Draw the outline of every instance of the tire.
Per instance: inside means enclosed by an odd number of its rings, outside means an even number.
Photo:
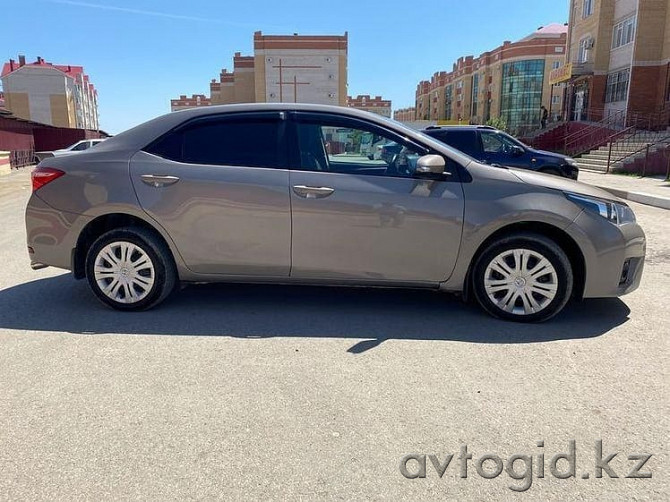
[[[530,233],[520,233],[503,237],[490,244],[479,256],[474,265],[472,277],[472,287],[475,297],[482,308],[492,316],[507,320],[522,322],[540,322],[548,320],[562,310],[571,296],[573,285],[573,274],[570,262],[564,251],[552,240],[541,235]]]
[[[148,310],[161,302],[174,290],[177,280],[177,273],[173,258],[167,246],[151,231],[138,227],[125,227],[106,232],[93,243],[87,252],[85,268],[88,284],[95,295],[102,303],[117,310],[128,311]]]

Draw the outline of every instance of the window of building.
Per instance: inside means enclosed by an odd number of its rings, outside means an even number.
[[[210,120],[197,122],[167,134],[145,149],[149,153],[171,160],[179,162],[198,164],[251,167],[284,168],[286,163],[284,159],[285,150],[282,146],[282,138],[280,132],[281,120],[272,118],[249,118]]]
[[[453,87],[451,84],[446,86],[445,91],[445,120],[452,120],[452,114],[453,92]]]
[[[590,55],[591,49],[593,48],[594,42],[592,37],[586,37],[579,41],[579,50],[577,60],[578,63],[583,63],[588,62]]]
[[[501,92],[500,115],[506,122],[513,133],[528,128],[539,126],[540,117],[539,112],[542,101],[542,92],[544,79],[545,59],[535,59],[511,62],[503,65],[502,87]]]
[[[559,105],[561,102],[561,96],[557,95],[554,95],[552,98],[552,104],[555,105]]]
[[[582,18],[585,18],[593,14],[594,0],[583,0]]]
[[[605,102],[609,103],[613,102],[626,101],[627,95],[630,77],[630,69],[628,68],[623,70],[609,74],[607,80]]]
[[[634,39],[635,34],[636,16],[632,16],[620,22],[614,26],[613,31],[612,49],[615,49],[631,43]]]
[[[478,108],[479,80],[479,74],[475,74],[473,77],[473,81],[472,104],[472,116],[475,117],[477,116]]]

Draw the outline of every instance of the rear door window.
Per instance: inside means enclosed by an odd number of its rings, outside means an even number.
[[[472,130],[473,131],[448,131],[446,141],[446,143],[472,157],[477,158],[480,156],[480,148],[477,136],[476,131]]]
[[[196,164],[270,168],[286,168],[286,147],[283,138],[283,122],[278,114],[274,116],[231,117],[200,120],[182,127],[166,135],[145,149],[149,153],[174,161]]]

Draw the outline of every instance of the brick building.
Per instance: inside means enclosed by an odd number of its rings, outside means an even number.
[[[413,107],[407,107],[409,108],[404,108],[393,111],[393,116],[394,120],[403,122],[407,122],[414,121],[416,116],[416,109]]]
[[[562,114],[563,86],[550,86],[549,76],[551,71],[563,65],[568,29],[566,25],[550,24],[516,42],[505,41],[502,45],[477,57],[464,55],[453,64],[451,71],[436,72],[430,79],[419,82],[415,92],[415,120],[432,120],[447,124],[466,123],[484,123],[492,118],[503,118],[513,132],[539,127],[540,107],[545,106],[555,118]]]
[[[668,108],[670,96],[670,2],[666,0],[570,0],[570,25],[566,58],[570,71],[566,72],[568,118],[572,120],[598,120],[605,117],[622,117],[626,114],[651,115]]]
[[[371,97],[370,95],[359,95],[355,97],[347,96],[347,106],[350,107],[378,114],[391,119],[392,101],[384,99],[380,96]]]
[[[347,73],[348,33],[338,36],[264,35],[259,31],[254,33],[254,56],[244,56],[239,52],[234,55],[232,72],[224,68],[220,73],[218,81],[214,78],[210,83],[210,101],[212,105],[251,102],[292,102],[330,104],[343,106],[347,105]]]
[[[89,77],[81,66],[65,65],[57,65],[47,62],[39,56],[35,62],[26,63],[25,56],[20,55],[17,61],[11,59],[4,64],[0,76],[3,86],[5,107],[16,117],[40,123],[61,127],[87,129],[99,129],[97,92]]]
[[[211,99],[201,94],[193,94],[190,98],[185,95],[181,95],[179,98],[171,100],[171,111],[175,111],[192,108],[211,105]]]

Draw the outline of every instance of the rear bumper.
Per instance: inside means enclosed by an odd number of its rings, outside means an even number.
[[[70,270],[72,266],[72,252],[76,245],[77,237],[90,218],[75,214],[56,210],[47,204],[35,194],[31,195],[26,208],[25,218],[27,237],[27,243],[32,269],[36,270],[50,266]]]
[[[568,230],[578,243],[583,253],[585,261],[585,276],[584,298],[605,297],[617,297],[630,293],[639,287],[643,273],[646,250],[646,237],[641,227],[635,223],[618,226],[611,223],[599,216],[586,212],[582,212]]]

